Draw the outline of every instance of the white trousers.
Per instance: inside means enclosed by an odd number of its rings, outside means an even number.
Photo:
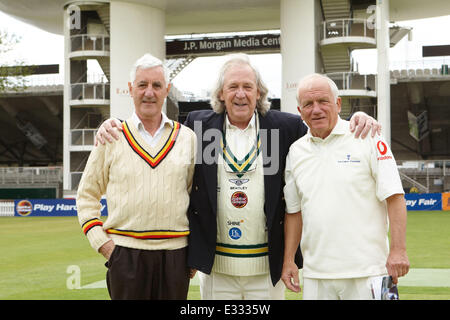
[[[303,278],[303,300],[381,300],[381,280],[383,276],[375,276],[373,277],[354,278],[346,279],[321,279]]]
[[[209,275],[198,271],[200,286],[201,300],[285,300],[285,284],[280,280],[274,288],[269,274],[250,276],[232,276],[220,273],[213,272]]]

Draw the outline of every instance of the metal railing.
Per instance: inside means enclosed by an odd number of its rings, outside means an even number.
[[[426,77],[431,77],[436,78],[449,76],[449,71],[450,59],[445,57],[441,59],[430,59],[426,58],[419,60],[397,61],[390,63],[390,72],[391,78],[395,78],[399,79],[403,78]]]
[[[397,164],[401,177],[413,186],[417,187],[420,192],[433,192],[450,191],[450,160],[432,160],[404,161],[398,160]]]
[[[405,172],[414,173],[424,175],[433,175],[446,176],[450,176],[450,160],[411,160],[407,161],[403,160],[398,160],[397,163],[399,169]]]
[[[108,35],[90,34],[82,34],[80,35],[74,35],[70,37],[70,52],[81,51],[110,51],[110,38]]]
[[[374,24],[365,19],[347,18],[345,19],[336,19],[323,21],[321,26],[320,35],[320,40],[341,37],[363,37],[376,38],[376,36]]]
[[[450,65],[450,57],[446,57],[438,58],[432,57],[434,58],[426,58],[413,60],[391,61],[390,64],[390,70],[421,70],[430,69],[428,70],[436,69],[440,74],[443,65]]]
[[[6,200],[0,200],[0,216],[14,216],[14,201]]]
[[[71,137],[70,141],[72,146],[93,146],[94,144],[94,139],[98,129],[72,129],[71,132]]]
[[[64,85],[64,78],[63,74],[53,74],[49,75],[33,75],[24,77],[25,84],[27,87],[46,86],[53,86]]]
[[[76,83],[71,85],[71,100],[84,100],[88,99],[99,100],[110,100],[110,83]]]
[[[326,75],[335,82],[339,90],[360,90],[375,91],[376,87],[376,75],[369,74],[367,75],[362,75],[358,73],[354,72],[336,72],[332,73],[327,73]]]
[[[0,180],[2,185],[11,184],[23,184],[46,183],[58,183],[63,181],[63,171],[62,167],[0,167]]]

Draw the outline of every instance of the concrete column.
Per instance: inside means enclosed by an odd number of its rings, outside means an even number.
[[[281,104],[281,110],[287,112],[298,114],[296,97],[297,85],[299,79],[308,74],[316,72],[317,68],[317,29],[316,27],[317,13],[320,9],[316,0],[281,0],[280,7],[281,50],[282,60],[282,81]]]
[[[71,66],[69,57],[70,41],[70,28],[72,27],[68,8],[66,7],[63,14],[64,16],[64,53],[64,82],[63,105],[63,192],[65,197],[67,191],[71,190],[70,157],[70,103],[69,105],[71,91],[70,80],[70,76]]]
[[[127,119],[132,113],[135,108],[129,95],[127,84],[130,80],[129,76],[130,70],[135,61],[145,53],[149,53],[162,60],[165,60],[165,11],[160,9],[151,7],[145,4],[125,1],[110,0],[110,53],[111,87],[110,91],[111,95],[111,116],[122,119]]]
[[[389,56],[389,0],[377,0],[377,19],[376,23],[377,33],[377,104],[377,119],[382,125],[382,134],[390,146],[391,142],[391,125],[390,90]]]

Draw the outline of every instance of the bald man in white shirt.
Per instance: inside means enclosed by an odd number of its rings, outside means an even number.
[[[293,263],[293,255],[299,243],[303,254],[303,299],[374,299],[374,286],[381,285],[381,277],[391,275],[394,283],[410,269],[406,249],[406,208],[402,186],[393,154],[381,136],[357,139],[351,134],[348,121],[342,120],[339,116],[341,105],[337,87],[332,80],[323,75],[313,74],[301,80],[298,87],[299,112],[309,129],[307,134],[291,145],[287,158],[285,173],[286,185],[284,189],[287,213],[285,217],[285,249],[282,278],[287,287],[295,292],[299,292],[298,270]],[[388,241],[389,224],[391,236],[390,248]]]

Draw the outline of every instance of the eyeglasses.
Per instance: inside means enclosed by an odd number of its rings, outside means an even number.
[[[399,300],[399,297],[397,285],[392,282],[392,277],[390,276],[386,276],[382,278],[381,296],[381,300]]]

